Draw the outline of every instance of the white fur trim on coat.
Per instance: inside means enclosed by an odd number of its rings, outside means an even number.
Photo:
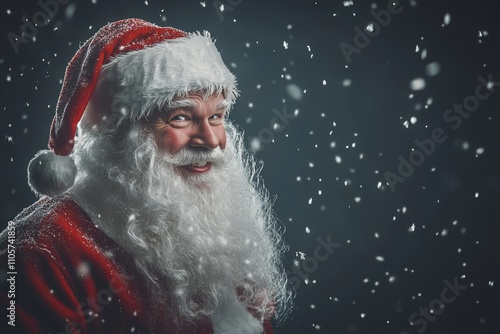
[[[261,334],[263,331],[263,324],[250,313],[238,300],[236,294],[231,294],[221,301],[218,307],[212,316],[211,316],[214,334]]]
[[[120,105],[120,111],[132,119],[138,119],[149,115],[154,109],[168,104],[174,96],[182,96],[197,90],[203,90],[209,93],[224,92],[226,100],[232,105],[238,95],[236,78],[225,65],[209,33],[192,33],[187,36],[162,42],[156,45],[141,50],[129,52],[114,58],[102,68],[97,89],[102,85],[106,85],[103,89],[110,90],[112,105]]]

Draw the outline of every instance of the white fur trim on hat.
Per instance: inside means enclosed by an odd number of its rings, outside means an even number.
[[[137,119],[147,116],[155,109],[168,104],[176,96],[184,96],[193,91],[204,91],[210,94],[224,92],[226,100],[232,105],[238,95],[236,78],[225,65],[209,33],[192,33],[185,37],[169,40],[141,50],[129,52],[114,58],[102,68],[97,89],[102,85],[106,85],[106,89],[110,90],[113,105],[121,105],[120,111],[132,119]]]
[[[29,162],[28,169],[28,183],[35,194],[40,195],[55,196],[62,193],[71,187],[74,183],[77,172],[77,169],[74,160],[69,156],[60,156],[49,150],[42,150],[37,153],[33,159]]]

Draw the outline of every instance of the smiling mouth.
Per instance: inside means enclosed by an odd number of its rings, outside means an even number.
[[[204,173],[208,172],[211,168],[211,163],[207,161],[200,161],[198,162],[193,162],[192,164],[188,165],[181,166],[179,167],[192,173]]]

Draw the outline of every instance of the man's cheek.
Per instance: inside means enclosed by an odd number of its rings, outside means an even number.
[[[181,131],[171,129],[167,132],[163,134],[159,140],[161,141],[161,145],[158,146],[163,151],[173,155],[186,146],[189,145],[189,138],[185,135],[179,132]]]
[[[225,127],[221,126],[220,134],[219,132],[217,135],[219,139],[219,145],[221,149],[225,149],[227,136],[226,135]]]

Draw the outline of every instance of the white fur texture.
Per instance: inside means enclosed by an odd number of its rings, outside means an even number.
[[[225,65],[208,32],[202,33],[193,33],[184,38],[169,40],[145,49],[131,52],[116,57],[102,68],[97,89],[98,91],[103,89],[110,94],[107,102],[114,106],[119,106],[119,111],[129,118],[135,120],[146,116],[156,108],[166,105],[171,101],[174,96],[184,96],[193,91],[203,91],[210,95],[223,92],[228,101],[233,104],[238,94],[235,77]]]
[[[229,123],[225,124],[228,138],[224,152],[204,152],[211,158],[194,156],[195,160],[213,161],[210,172],[202,175],[185,177],[175,169],[178,153],[174,157],[157,150],[154,140],[145,129],[132,122],[130,128],[122,122],[123,129],[108,128],[104,131],[83,131],[77,140],[73,153],[79,172],[74,186],[70,189],[70,193],[101,229],[133,255],[138,267],[148,279],[152,298],[171,305],[171,317],[180,321],[193,321],[204,316],[210,316],[219,330],[215,333],[255,333],[263,320],[286,311],[290,295],[287,290],[285,273],[280,264],[280,256],[284,250],[271,208],[272,202],[257,178],[259,171],[255,161],[245,154],[241,134]],[[240,299],[239,312],[229,302],[236,297],[236,290]],[[245,307],[256,314],[257,321],[251,318]]]
[[[238,300],[235,294],[229,295],[225,299],[221,301],[218,307],[212,315],[211,317],[212,321],[214,334],[261,334],[263,330],[263,326],[261,322],[250,314]]]
[[[28,165],[28,183],[35,194],[40,195],[55,196],[69,189],[73,185],[77,173],[77,169],[74,160],[68,156],[59,156],[49,150],[43,150],[38,152]]]

